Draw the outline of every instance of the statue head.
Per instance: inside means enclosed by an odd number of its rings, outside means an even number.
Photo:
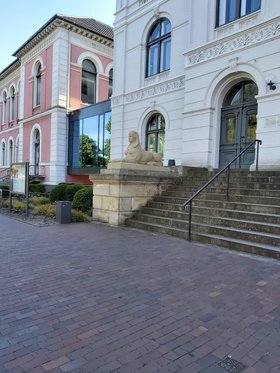
[[[139,146],[139,136],[137,132],[135,131],[130,131],[128,135],[129,143],[136,147],[138,144]]]

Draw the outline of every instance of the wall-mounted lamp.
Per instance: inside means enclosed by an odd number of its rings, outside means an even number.
[[[268,86],[270,90],[275,90],[276,88],[275,82],[274,84],[271,79],[267,84],[267,86]]]

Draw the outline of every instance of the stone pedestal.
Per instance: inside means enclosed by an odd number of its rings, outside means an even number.
[[[177,175],[173,173],[171,169],[167,167],[161,167],[126,163],[126,162],[115,161],[110,163],[107,169],[103,170],[98,174],[90,175],[90,179],[93,184],[93,219],[115,225],[120,225],[124,224],[125,220],[147,203],[147,201],[156,195],[160,195],[170,184],[174,183]]]

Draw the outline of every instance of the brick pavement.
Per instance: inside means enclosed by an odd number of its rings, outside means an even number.
[[[229,355],[240,364],[238,370],[247,373],[280,373],[280,262],[231,252],[217,248],[195,244],[174,238],[125,228],[116,228],[100,224],[77,224],[37,227],[0,215],[0,253],[1,257],[0,286],[0,372],[19,373],[67,372],[76,373],[96,372],[141,373],[164,372],[209,373],[225,373],[229,371],[226,365],[220,363]]]

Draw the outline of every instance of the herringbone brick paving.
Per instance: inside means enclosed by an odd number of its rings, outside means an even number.
[[[1,257],[0,290],[0,372],[19,373],[62,372],[81,373],[92,372],[145,373],[186,372],[221,373],[230,371],[217,365],[228,355],[244,365],[242,372],[273,373],[280,372],[280,261],[233,253],[219,248],[194,244],[175,238],[124,228],[116,228],[100,224],[74,224],[37,227],[0,215],[0,253]]]

